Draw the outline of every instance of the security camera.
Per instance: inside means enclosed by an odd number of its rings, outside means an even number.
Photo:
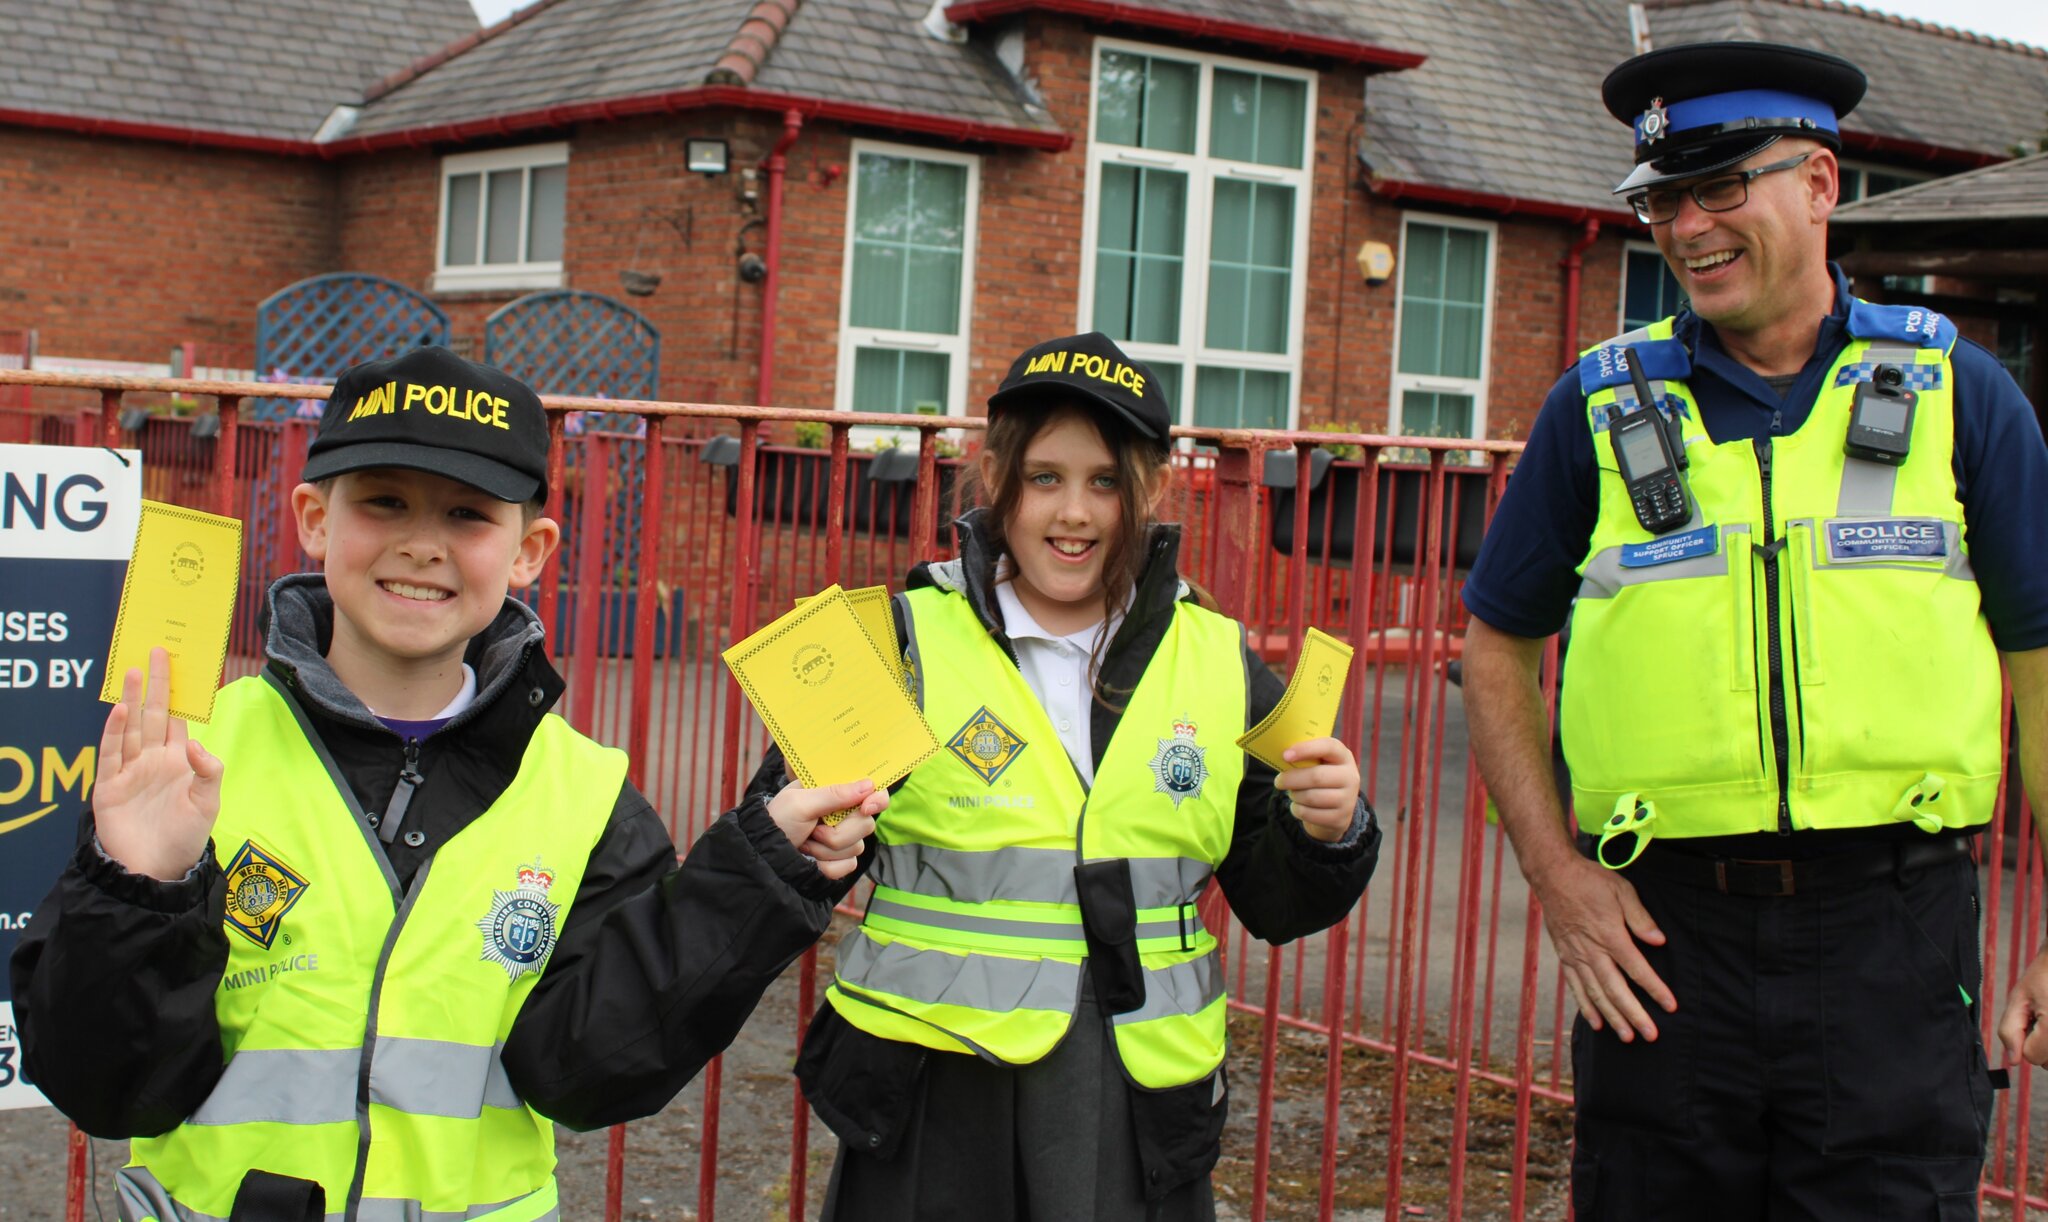
[[[738,273],[742,281],[752,284],[764,281],[768,274],[768,268],[765,261],[760,255],[750,252],[741,256],[738,265]]]

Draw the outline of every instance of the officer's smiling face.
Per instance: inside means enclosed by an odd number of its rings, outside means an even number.
[[[1838,166],[1832,154],[1816,142],[1782,139],[1733,169],[1769,164],[1812,149],[1812,155],[1801,166],[1759,176],[1748,183],[1748,201],[1731,211],[1711,212],[1701,208],[1687,189],[1696,183],[1725,175],[1729,170],[1676,184],[1679,203],[1675,219],[1651,227],[1656,241],[1697,315],[1724,331],[1757,334],[1786,319],[1805,316],[1820,281],[1825,281],[1825,222],[1834,205],[1838,187]]]
[[[346,682],[360,666],[391,672],[458,663],[469,640],[487,627],[501,610],[507,590],[532,583],[560,535],[556,523],[542,516],[527,522],[524,508],[445,477],[418,471],[388,468],[341,474],[324,487],[302,483],[292,493],[302,547],[322,569],[337,612],[329,660]]]

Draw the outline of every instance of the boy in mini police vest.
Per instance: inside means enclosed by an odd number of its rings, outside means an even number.
[[[28,1075],[89,1134],[136,1139],[120,1181],[123,1220],[483,1217],[512,1222],[559,1217],[551,1121],[586,1130],[657,1112],[737,1032],[767,984],[819,934],[887,795],[862,782],[747,804],[712,824],[680,867],[662,821],[627,778],[624,753],[595,744],[547,712],[562,691],[535,614],[507,591],[533,582],[560,535],[545,516],[548,428],[538,397],[517,380],[434,347],[354,367],[338,379],[290,506],[302,546],[323,572],[285,577],[270,589],[266,669],[221,691],[202,746],[167,712],[167,656],[153,652],[147,684],[132,670],[107,724],[81,847],[23,937],[11,964]],[[835,829],[820,816],[854,807]]]
[[[1232,620],[1202,607],[1176,571],[1177,528],[1153,522],[1167,485],[1169,410],[1155,377],[1099,333],[1041,343],[1018,358],[996,396],[978,473],[991,503],[959,520],[960,559],[915,568],[894,609],[908,675],[931,729],[946,748],[902,782],[867,857],[876,886],[861,927],[839,943],[834,977],[797,1067],[807,1098],[842,1140],[823,1211],[827,1220],[1206,1220],[1227,1097],[1221,1068],[1227,1000],[1215,944],[1194,904],[1214,876],[1248,930],[1277,944],[1342,920],[1373,873],[1379,836],[1351,752],[1333,737],[1295,744],[1280,774],[1239,751],[1233,740],[1272,709],[1283,688]],[[771,755],[753,784],[762,795],[783,784],[781,761]]]

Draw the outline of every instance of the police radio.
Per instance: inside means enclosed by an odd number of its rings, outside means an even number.
[[[1663,534],[1688,522],[1691,515],[1686,484],[1681,472],[1685,465],[1682,443],[1675,443],[1662,413],[1655,407],[1655,399],[1634,348],[1623,349],[1639,402],[1636,409],[1619,418],[1609,427],[1612,444],[1636,517],[1644,529],[1654,534]]]
[[[1847,456],[1892,466],[1901,465],[1907,458],[1917,394],[1903,387],[1904,373],[1896,364],[1879,364],[1870,381],[1859,386],[1853,400],[1845,447]]]

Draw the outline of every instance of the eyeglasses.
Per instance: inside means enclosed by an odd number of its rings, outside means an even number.
[[[1653,225],[1667,223],[1676,218],[1683,196],[1689,194],[1702,210],[1710,212],[1727,212],[1742,207],[1747,201],[1750,181],[1760,176],[1797,167],[1810,158],[1812,150],[1784,160],[1700,181],[1687,188],[1655,188],[1632,195],[1627,200],[1642,223]]]

